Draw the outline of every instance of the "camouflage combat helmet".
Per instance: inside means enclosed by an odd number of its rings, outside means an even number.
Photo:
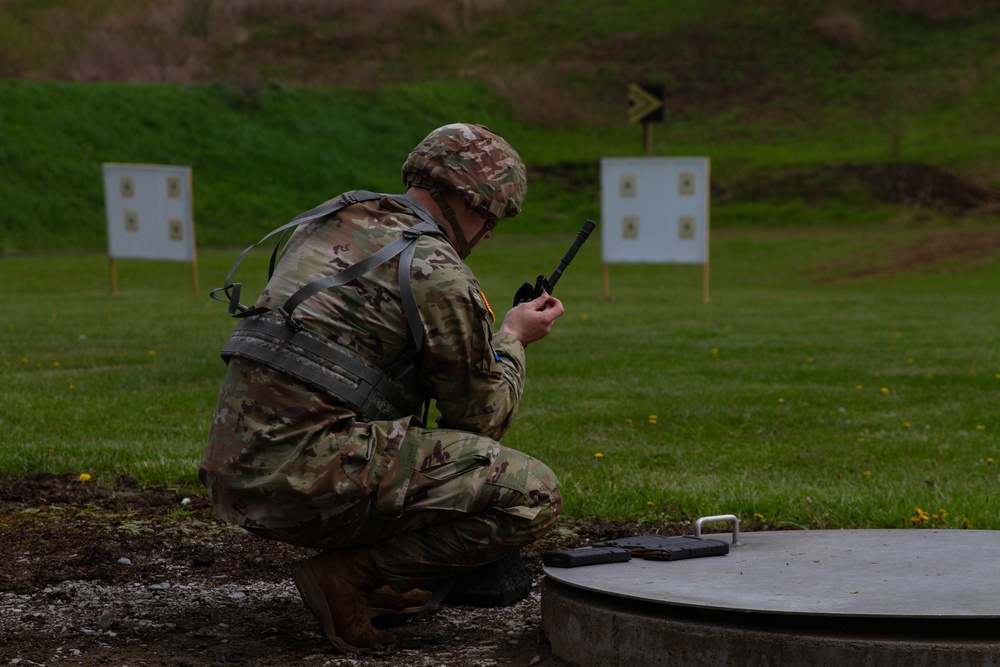
[[[455,123],[435,129],[412,151],[402,168],[403,181],[407,187],[415,186],[431,190],[453,190],[462,195],[472,208],[494,221],[519,214],[526,192],[526,168],[518,153],[501,137],[482,125]]]

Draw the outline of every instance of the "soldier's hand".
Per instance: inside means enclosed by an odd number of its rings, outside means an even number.
[[[541,339],[548,335],[555,320],[564,314],[564,308],[560,300],[547,294],[543,294],[534,300],[522,303],[511,309],[505,316],[499,331],[514,334],[524,346]]]

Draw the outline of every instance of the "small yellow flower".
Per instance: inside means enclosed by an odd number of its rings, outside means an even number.
[[[23,363],[28,363],[28,358],[24,357],[23,357],[19,360]]]
[[[970,529],[971,527],[971,522],[967,519],[966,518],[963,522],[962,527],[964,529]]]
[[[54,362],[53,363],[53,367],[60,367],[60,362],[56,361]]]
[[[633,423],[631,418],[626,418],[625,420],[625,424],[628,425],[632,425],[632,423]]]
[[[76,388],[74,384],[70,384],[69,387],[70,390],[75,390],[75,388]]]
[[[152,356],[156,356],[156,351],[154,350],[149,350],[148,354],[152,357]]]
[[[910,428],[911,424],[908,422],[903,422],[903,427],[907,429]]]
[[[985,426],[980,424],[977,424],[976,426],[976,430],[985,430]]]
[[[867,477],[870,477],[872,473],[871,474],[871,470],[865,470],[864,472],[863,470],[863,475]]]
[[[807,357],[806,359],[806,363],[814,363],[814,358],[810,357]]]
[[[91,479],[91,475],[87,473],[81,473],[79,476],[79,481],[83,482],[87,482]]]
[[[946,517],[947,516],[947,512],[944,508],[940,508],[938,511],[938,515],[942,518]]]
[[[712,348],[711,351],[711,355],[713,358],[717,358],[719,356],[719,352],[718,348]]]
[[[764,521],[765,517],[760,513],[759,512],[755,512],[754,514],[754,518],[759,521]]]
[[[914,358],[910,357],[907,361],[908,364],[912,364],[916,362],[915,361]]]
[[[647,501],[647,507],[653,507],[654,503],[651,501]]]
[[[890,392],[890,390],[886,387],[881,387],[880,390],[881,393],[885,394],[889,394]]]
[[[650,415],[649,416],[649,423],[654,425],[657,424],[657,416],[654,414]]]
[[[583,321],[587,321],[589,318],[588,314],[585,313],[581,315],[581,320]]]
[[[594,455],[595,458],[600,459],[604,457],[603,453],[599,452],[596,452]]]
[[[995,463],[995,459],[992,457],[988,457],[986,460],[987,464],[990,465],[994,465]]]
[[[861,390],[863,389],[863,385],[859,384],[855,384],[855,389],[860,391]]]

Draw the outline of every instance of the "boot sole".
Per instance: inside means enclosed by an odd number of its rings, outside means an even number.
[[[422,605],[396,609],[392,608],[371,607],[371,615],[373,618],[386,615],[415,616],[423,612],[424,610]],[[435,607],[426,611],[433,611],[437,609],[437,604]]]
[[[306,605],[320,623],[325,635],[334,647],[345,653],[357,653],[365,650],[365,649],[352,646],[337,635],[330,611],[324,594],[306,562],[299,562],[291,564],[291,571],[293,580]]]

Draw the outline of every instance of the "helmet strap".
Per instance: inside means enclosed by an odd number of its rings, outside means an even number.
[[[480,231],[476,235],[469,243],[470,248],[475,247],[482,238],[496,227],[500,220],[491,216],[484,224]]]
[[[438,187],[430,190],[431,195],[445,217],[451,228],[453,233],[452,235],[457,246],[456,248],[461,259],[467,258],[471,252],[471,246],[464,233],[453,209],[444,196],[443,192]],[[472,242],[474,243],[478,241],[482,234],[481,234]]]

